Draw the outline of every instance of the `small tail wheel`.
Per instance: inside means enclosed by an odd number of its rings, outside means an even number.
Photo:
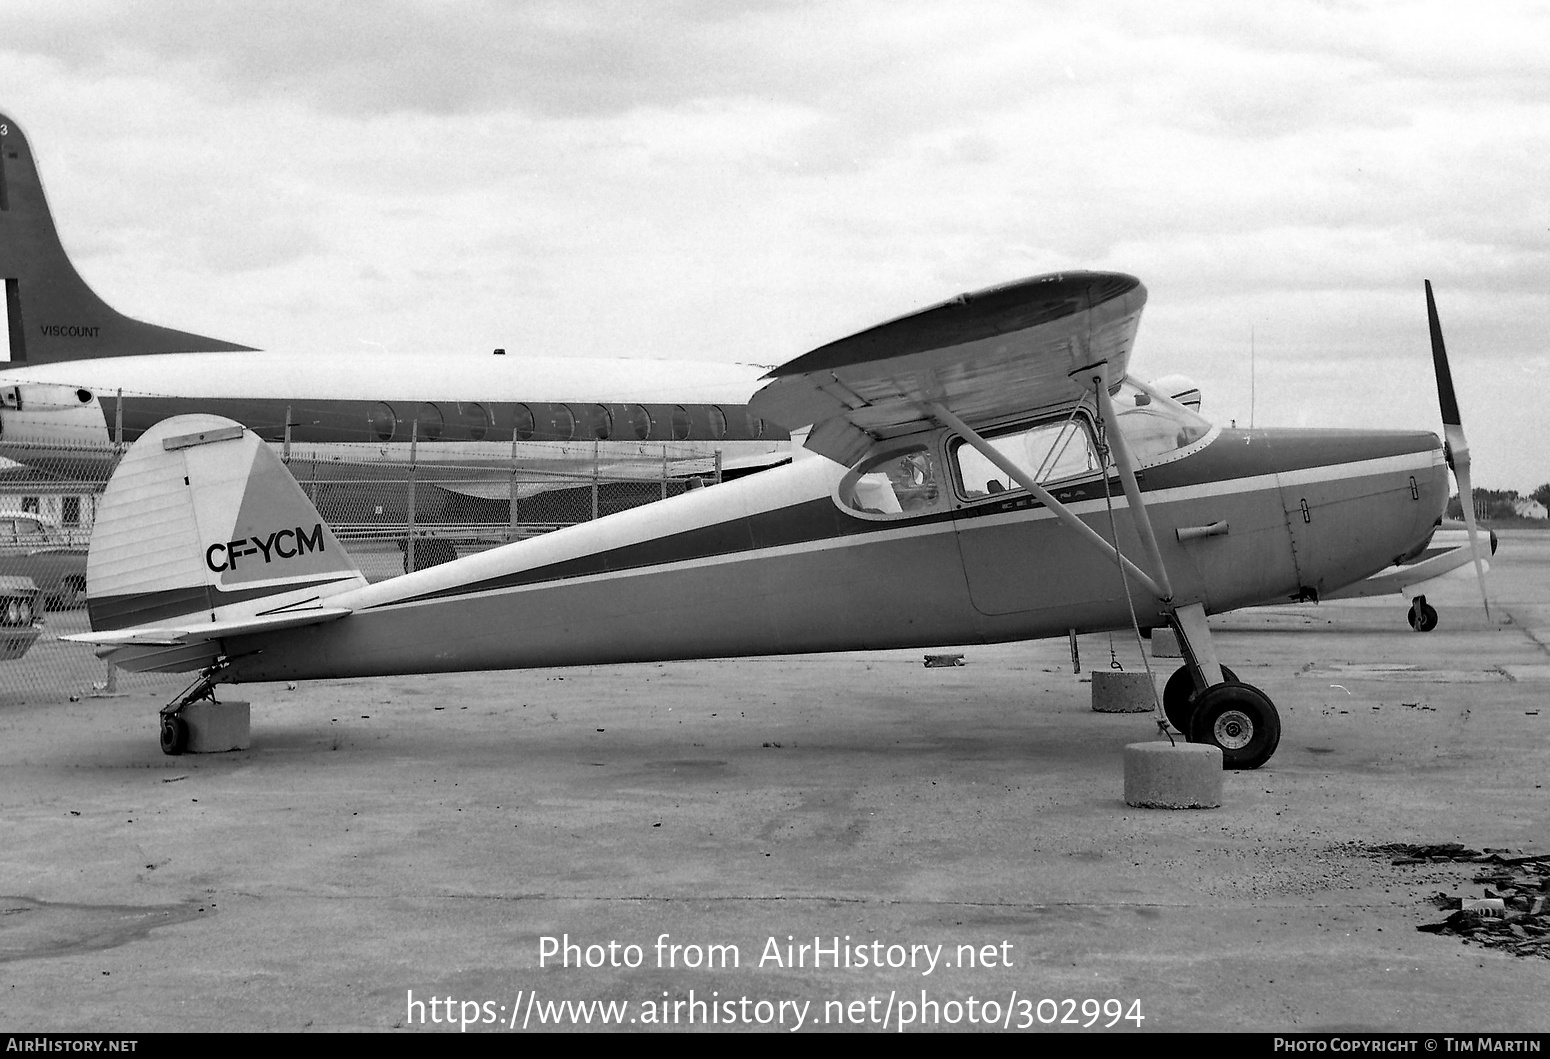
[[[1279,744],[1281,729],[1278,713],[1268,696],[1254,686],[1235,681],[1228,681],[1209,688],[1196,699],[1189,740],[1196,743],[1216,745],[1223,753],[1223,768],[1235,770],[1256,769],[1270,759]]]
[[[1195,707],[1193,701],[1195,694],[1193,679],[1187,665],[1176,670],[1165,684],[1162,698],[1164,711],[1171,725],[1188,738],[1191,722]],[[1236,673],[1222,665],[1221,670],[1225,681],[1237,681]]]
[[[164,754],[175,756],[180,755],[188,748],[188,727],[184,720],[176,715],[168,715],[161,718],[160,735],[160,745]]]
[[[1410,626],[1418,632],[1430,632],[1436,628],[1439,620],[1437,611],[1425,601],[1424,597],[1417,596],[1407,615]]]

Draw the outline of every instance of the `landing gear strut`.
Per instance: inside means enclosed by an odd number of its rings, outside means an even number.
[[[1276,707],[1262,690],[1238,680],[1234,672],[1217,661],[1202,605],[1194,604],[1179,608],[1169,618],[1176,632],[1186,663],[1170,677],[1163,691],[1163,706],[1169,722],[1191,742],[1215,745],[1222,751],[1224,769],[1239,770],[1258,768],[1271,758],[1279,743],[1281,727]]]

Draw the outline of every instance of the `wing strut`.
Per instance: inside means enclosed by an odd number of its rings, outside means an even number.
[[[1040,501],[1063,523],[1110,558],[1160,600],[1170,600],[1172,593],[1166,586],[1166,576],[1162,585],[1125,557],[1039,484],[1034,477],[992,446],[977,432],[941,404],[931,403],[926,406],[931,415],[944,425],[956,431],[983,456]]]
[[[1137,531],[1150,564],[1162,589],[1158,596],[1165,602],[1173,600],[1173,592],[1151,523],[1134,474],[1134,462],[1123,434],[1119,427],[1111,396],[1101,370],[1093,378],[1098,407],[1104,424],[1108,443],[1115,455],[1115,462]]]
[[[1154,531],[1134,473],[1134,460],[1118,421],[1112,398],[1101,370],[1092,377],[1098,407],[1105,429],[1105,439],[1114,454],[1116,465],[1138,535],[1162,586],[1168,593],[1160,597],[1167,606],[1169,620],[1176,633],[1197,692],[1218,684],[1224,679],[1208,626],[1203,601],[1181,604],[1174,597]]]

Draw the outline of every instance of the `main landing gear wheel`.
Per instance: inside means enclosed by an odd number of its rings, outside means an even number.
[[[181,718],[174,714],[161,717],[160,734],[160,746],[165,755],[181,755],[187,748],[189,735],[187,723]]]
[[[1189,740],[1196,743],[1216,745],[1223,753],[1223,768],[1237,770],[1254,769],[1268,761],[1278,746],[1281,730],[1278,714],[1272,702],[1262,691],[1248,684],[1230,680],[1207,689],[1196,698]]]
[[[1410,626],[1418,632],[1430,632],[1436,628],[1439,620],[1437,611],[1427,603],[1424,596],[1416,596],[1407,615]]]
[[[1195,695],[1194,683],[1187,666],[1181,666],[1166,682],[1162,696],[1164,712],[1173,727],[1188,738],[1190,731],[1190,725],[1195,709],[1193,699]],[[1225,681],[1237,681],[1237,675],[1226,666],[1221,666],[1223,677]]]

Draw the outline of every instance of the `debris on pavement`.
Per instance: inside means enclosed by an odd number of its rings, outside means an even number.
[[[1503,850],[1474,850],[1457,843],[1427,845],[1393,844],[1375,847],[1372,852],[1391,857],[1393,865],[1448,863],[1477,865],[1481,868],[1471,880],[1482,888],[1479,896],[1451,895],[1440,891],[1431,896],[1432,905],[1450,913],[1442,922],[1418,925],[1417,931],[1458,936],[1468,942],[1502,950],[1517,956],[1550,959],[1550,854],[1523,855]]]

